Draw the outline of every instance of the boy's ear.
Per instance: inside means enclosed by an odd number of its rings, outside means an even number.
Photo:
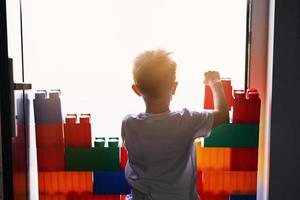
[[[175,81],[172,88],[172,95],[174,95],[176,91],[178,84],[178,83],[179,82]]]
[[[132,85],[132,89],[138,96],[142,96],[142,94],[139,89],[135,84]]]

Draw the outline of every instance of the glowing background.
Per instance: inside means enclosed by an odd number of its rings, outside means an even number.
[[[179,87],[172,103],[172,108],[177,109],[185,107],[196,110],[203,108],[203,73],[209,69],[219,70],[223,77],[232,77],[234,88],[243,88],[244,82],[246,13],[246,0],[231,0],[227,1],[219,0],[190,0],[186,1],[176,0],[129,0],[125,1],[119,0],[102,1],[96,0],[79,1],[75,0],[29,0],[23,3],[24,11],[24,36],[26,79],[33,83],[34,89],[62,89],[62,94],[64,113],[92,113],[92,126],[94,135],[120,135],[120,122],[126,114],[144,111],[144,106],[142,100],[135,96],[130,87],[132,82],[131,72],[132,62],[137,54],[147,49],[164,48],[174,53],[173,57],[178,65],[178,75]]]

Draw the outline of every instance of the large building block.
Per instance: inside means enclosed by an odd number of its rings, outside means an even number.
[[[35,94],[35,99],[33,100],[34,112],[35,122],[36,124],[55,123],[61,123],[63,122],[60,96],[60,91],[53,91],[49,92],[49,98],[46,97],[48,92],[44,91],[43,92],[39,92]]]
[[[71,194],[92,194],[93,190],[93,181],[92,172],[39,172],[38,174],[39,190],[39,194],[62,194],[66,195]]]
[[[68,171],[116,171],[120,170],[119,155],[119,151],[121,150],[117,147],[118,148],[112,147],[96,147],[94,148],[66,148],[65,151],[65,170]]]
[[[64,171],[64,147],[39,147],[41,148],[37,148],[37,155],[38,171]]]
[[[230,200],[256,200],[256,194],[252,194],[254,195],[230,195]]]
[[[259,94],[256,89],[248,89],[246,94],[243,90],[236,90],[234,91],[233,112],[232,122],[234,123],[247,124],[254,124],[259,123],[260,117],[260,107],[261,101],[259,97]]]
[[[233,171],[257,171],[258,165],[258,148],[233,148],[231,149],[231,153],[230,170]]]
[[[50,124],[37,124],[35,125],[36,137],[36,145],[38,148],[41,147],[64,147],[64,141],[63,124],[61,123],[52,123]]]
[[[127,163],[128,158],[127,151],[123,145],[121,148],[121,158],[120,167],[121,171],[124,171]]]
[[[91,141],[91,129],[90,118],[90,114],[81,114],[79,124],[77,121],[77,115],[75,114],[68,114],[66,118],[66,122],[64,125],[64,132],[65,146],[68,147],[74,147],[72,148],[79,147],[84,147],[88,148],[92,146]]]
[[[54,195],[49,195],[43,194],[39,194],[39,200],[68,200],[67,195],[60,195],[62,194],[58,195],[60,194]]]
[[[201,198],[201,200],[230,200],[230,196],[228,195],[221,195],[205,194],[199,194]]]
[[[202,172],[203,188],[203,193],[220,194],[251,194],[256,193],[257,181],[257,174],[256,172],[226,171],[204,171],[206,172]]]
[[[197,170],[197,191],[199,194],[203,194],[203,184],[202,175],[202,171]]]
[[[207,138],[205,138],[204,142],[204,146],[207,147],[217,147],[248,148],[257,148],[258,146],[259,128],[258,124],[223,124],[213,129],[211,135]]]
[[[110,137],[108,140],[108,147],[119,147],[119,138],[117,137]]]
[[[105,137],[96,137],[94,141],[94,147],[105,147],[106,140]]]
[[[54,195],[46,195],[42,194],[44,195],[39,195],[39,200],[119,200],[121,199],[120,195],[102,195],[84,194],[70,194],[64,195],[60,194]]]
[[[131,190],[131,189],[126,180],[124,172],[116,171],[109,171],[105,172],[94,172],[94,194],[120,194],[118,195],[125,194],[129,194]]]
[[[231,80],[229,79],[222,79],[221,81],[225,94],[226,100],[228,107],[228,108],[230,111],[233,104],[232,88],[231,84]],[[204,109],[214,109],[214,100],[212,91],[210,87],[206,85],[205,88],[204,106]]]
[[[225,171],[230,170],[231,156],[231,148],[226,148],[202,147],[200,142],[196,142],[196,154],[197,166],[197,170],[203,171],[208,170],[221,170]]]
[[[120,200],[126,200],[126,196],[128,195],[120,195]]]

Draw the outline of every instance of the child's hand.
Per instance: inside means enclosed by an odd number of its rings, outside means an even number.
[[[207,71],[207,73],[206,71],[204,75],[205,77],[204,84],[207,85],[211,86],[215,83],[220,81],[220,77],[219,72],[215,71]]]

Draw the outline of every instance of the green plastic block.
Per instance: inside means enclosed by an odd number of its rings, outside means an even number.
[[[118,147],[119,145],[119,138],[117,137],[110,137],[108,141],[108,146],[111,147]]]
[[[258,147],[259,129],[259,125],[257,124],[223,124],[213,129],[210,136],[204,140],[204,147],[218,147],[247,148],[254,148]]]
[[[97,147],[93,148],[66,148],[65,151],[65,170],[68,171],[119,171],[120,169],[119,156],[119,148],[109,147]]]
[[[105,147],[105,138],[103,137],[96,137],[94,143],[94,147]]]

